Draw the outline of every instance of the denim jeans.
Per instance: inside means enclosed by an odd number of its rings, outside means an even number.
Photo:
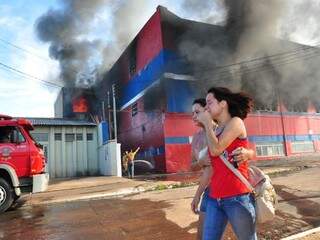
[[[221,239],[228,221],[229,221],[236,235],[239,240],[256,240],[257,238],[256,232],[255,203],[254,197],[250,194],[244,194],[237,196],[219,199],[214,199],[210,197],[209,198],[207,203],[206,214],[203,231],[203,240],[219,240]]]
[[[128,178],[132,178],[133,176],[133,164],[132,163],[128,163]]]
[[[202,212],[206,212],[207,203],[209,198],[209,187],[207,187],[204,192],[202,196],[200,207],[200,211]]]

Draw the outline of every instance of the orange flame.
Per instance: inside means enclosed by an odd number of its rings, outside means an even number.
[[[88,112],[88,103],[86,99],[82,97],[78,98],[73,101],[73,112],[77,113],[81,113]]]

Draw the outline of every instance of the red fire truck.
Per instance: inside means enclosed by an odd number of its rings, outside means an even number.
[[[22,192],[31,192],[33,193],[45,191],[48,185],[49,175],[45,171],[46,160],[41,145],[34,140],[29,132],[33,127],[29,121],[23,118],[15,119],[9,116],[4,115],[0,115],[0,213],[6,211],[20,196]]]

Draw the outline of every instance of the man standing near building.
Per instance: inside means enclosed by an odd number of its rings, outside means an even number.
[[[123,174],[129,173],[128,172],[128,151],[125,151],[125,152],[122,157],[122,168]]]
[[[140,147],[139,147],[133,152],[131,149],[130,151],[127,155],[128,167],[128,177],[131,178],[133,177],[133,163],[136,153],[139,151]]]

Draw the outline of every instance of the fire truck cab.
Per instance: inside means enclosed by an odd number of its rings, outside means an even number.
[[[33,127],[29,121],[23,118],[15,119],[9,116],[4,115],[0,115],[0,213],[6,211],[20,196],[22,192],[31,192],[33,193],[45,191],[48,185],[49,175],[45,171],[46,160],[41,145],[36,142],[32,137],[29,131],[33,130]]]

